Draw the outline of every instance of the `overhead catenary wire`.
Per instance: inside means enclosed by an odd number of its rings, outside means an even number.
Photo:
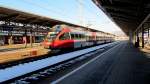
[[[79,12],[78,16],[79,14],[79,24],[84,25],[84,14],[83,16],[84,12],[83,7],[83,2],[80,0],[76,0],[79,4],[78,3]]]
[[[80,24],[82,20],[82,23],[85,23],[85,22],[83,22],[83,21],[86,21],[85,19],[86,19],[85,16],[83,15],[84,14],[84,9],[85,9],[85,11],[86,11],[92,15],[92,17],[95,19],[100,16],[97,15],[97,13],[94,11],[89,9],[87,6],[87,5],[85,5],[85,3],[83,2],[83,0],[75,0],[79,4],[80,7],[79,11],[81,12],[79,13],[80,15],[79,15],[80,16],[79,18],[80,18]],[[88,22],[88,26],[89,26],[89,24],[92,25],[91,23],[89,23],[89,22],[91,22],[91,21],[87,21]],[[95,22],[95,21],[92,21],[92,22]],[[96,17],[96,16],[98,16]],[[86,7],[85,7],[86,6]],[[95,15],[96,15],[96,16]]]

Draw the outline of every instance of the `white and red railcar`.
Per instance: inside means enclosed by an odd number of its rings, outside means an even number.
[[[76,27],[76,28],[71,26],[63,25],[57,25],[53,27],[49,33],[48,31],[48,33],[43,43],[43,44],[45,48],[54,49],[69,49],[80,48],[88,46],[91,46],[107,42],[111,42],[112,40],[112,38],[108,37],[109,36],[105,33],[99,32],[92,32],[88,30],[86,30],[82,28]]]

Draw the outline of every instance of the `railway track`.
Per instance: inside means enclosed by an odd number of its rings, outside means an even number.
[[[9,67],[7,67],[0,69],[0,82],[6,83],[19,84],[25,84],[34,83],[38,80],[40,80],[46,77],[54,74],[59,71],[64,69],[78,62],[86,59],[90,57],[91,55],[101,51],[105,51],[117,44],[117,42],[113,42],[115,43],[111,43],[100,45],[98,46],[85,49],[72,52],[59,55],[51,56],[53,57],[48,57],[44,59],[35,60],[31,60],[26,63],[27,62],[22,63]]]

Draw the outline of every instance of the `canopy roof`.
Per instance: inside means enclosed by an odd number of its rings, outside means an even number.
[[[109,18],[113,21],[128,35],[129,31],[132,30],[130,31],[135,31],[143,21],[144,19],[148,19],[146,20],[149,21],[149,17],[150,9],[150,0],[92,0],[100,9],[107,14]]]
[[[0,7],[0,21],[7,21],[19,23],[26,24],[40,25],[43,26],[51,27],[55,25],[61,24],[65,24],[71,26],[77,27],[81,27],[85,29],[85,30],[89,30],[95,32],[99,32],[106,33],[98,30],[97,30],[89,28],[74,24],[58,20],[53,19],[53,18],[42,16],[41,16],[34,14],[29,13],[18,10],[16,10],[9,8],[4,7]],[[111,35],[113,34],[107,33],[105,34],[109,34]],[[5,25],[0,25],[0,26],[4,26]],[[22,27],[17,27],[20,28]]]
[[[75,24],[68,23],[63,21],[57,20],[47,17],[41,16],[34,14],[29,13],[21,11],[8,8],[2,7],[0,7],[0,20],[3,21],[8,21],[8,20],[12,22],[14,22],[26,24],[36,24],[44,26],[50,26],[50,27],[57,24],[66,24],[73,25]]]

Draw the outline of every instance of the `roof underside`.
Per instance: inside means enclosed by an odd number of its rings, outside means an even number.
[[[29,24],[35,24],[45,26],[49,26],[49,27],[53,26],[57,24],[64,24],[75,25],[73,24],[57,20],[47,17],[37,15],[29,13],[16,10],[8,8],[2,7],[0,7],[0,20],[3,21],[9,21],[18,23]]]
[[[26,24],[37,25],[51,27],[58,24],[65,24],[76,27],[81,27],[87,29],[85,30],[97,31],[99,30],[92,29],[78,25],[62,21],[54,19],[48,17],[42,16],[37,15],[25,12],[19,10],[15,10],[10,8],[0,7],[0,21],[6,21],[19,23]]]
[[[93,0],[94,3],[107,14],[110,19],[111,17],[111,20],[115,22],[128,36],[128,33],[130,30],[135,31],[136,29],[140,24],[148,15],[150,12],[150,0]]]

